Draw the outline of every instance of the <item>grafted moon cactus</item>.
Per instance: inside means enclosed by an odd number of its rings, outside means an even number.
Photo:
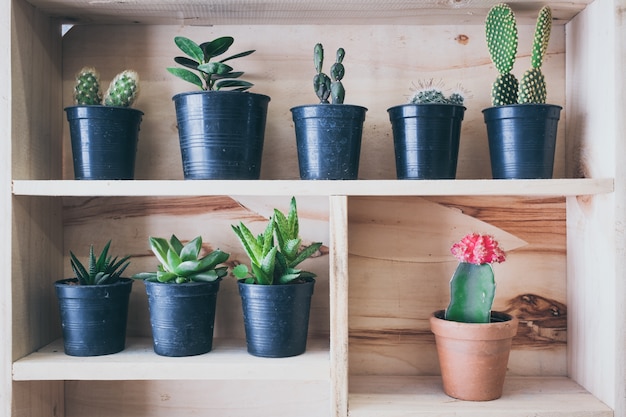
[[[130,70],[126,70],[114,76],[116,77],[111,82],[107,91],[104,97],[104,104],[107,106],[131,107],[139,93],[139,75],[134,71]]]
[[[546,52],[550,36],[552,21],[552,14],[549,6],[545,6],[540,10],[536,25],[532,51],[531,68],[523,75],[522,80],[518,82],[517,78],[511,73],[517,52],[518,38],[515,16],[509,5],[501,3],[492,7],[487,16],[485,25],[488,50],[492,60],[499,74],[492,87],[492,104],[496,106],[521,103],[546,103],[546,89],[545,78],[541,71],[542,62]]]
[[[314,90],[319,99],[322,104],[329,103],[328,98],[331,97],[333,104],[344,104],[345,90],[341,81],[345,73],[345,69],[342,62],[345,55],[345,51],[342,47],[338,49],[336,55],[336,61],[331,67],[330,71],[331,77],[322,72],[324,56],[323,44],[319,43],[314,46],[314,62],[316,73],[313,79],[313,84]]]
[[[496,284],[491,264],[495,262],[505,262],[505,253],[491,236],[472,233],[466,236],[459,242],[453,245],[451,251],[460,262],[450,282],[450,303],[445,312],[445,320],[470,323],[490,323],[491,309],[495,295]]]
[[[84,67],[79,72],[76,77],[74,92],[74,101],[76,105],[99,105],[102,101],[102,94],[100,88],[100,82],[99,75],[95,68],[89,67]]]

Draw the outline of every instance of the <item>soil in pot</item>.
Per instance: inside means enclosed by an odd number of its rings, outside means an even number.
[[[248,352],[254,356],[278,358],[300,355],[305,352],[308,330],[310,303],[314,288],[315,280],[309,278],[306,282],[281,285],[268,285],[246,284],[240,281],[238,283],[242,304],[247,346]]]
[[[431,329],[435,336],[443,383],[444,392],[454,398],[471,401],[484,401],[493,400],[501,397],[507,368],[512,339],[517,332],[519,319],[505,313],[497,312],[492,312],[491,323],[480,324],[449,321],[444,319],[445,315],[444,309],[431,314],[430,321]]]
[[[60,315],[62,327],[65,353],[71,356],[96,356],[116,353],[121,351],[125,348],[125,344],[129,298],[133,281],[127,278],[121,278],[117,283],[104,285],[78,285],[76,279],[66,279],[55,282],[55,290],[58,298]]]

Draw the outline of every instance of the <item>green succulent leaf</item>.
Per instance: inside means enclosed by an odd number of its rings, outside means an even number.
[[[167,283],[172,281],[178,278],[178,274],[171,272],[166,272],[158,271],[156,274],[157,280],[160,282]]]
[[[211,41],[202,43],[199,48],[203,51],[203,55],[205,60],[204,62],[208,62],[212,58],[220,55],[224,53],[231,47],[234,42],[234,38],[229,36],[224,36]]]
[[[248,277],[250,273],[248,268],[247,265],[243,264],[239,264],[232,269],[232,272],[235,277],[239,279],[243,279],[248,278]]]
[[[252,87],[254,85],[249,82],[241,80],[220,80],[215,85],[215,90],[219,90],[223,88],[235,88],[239,91],[244,91]]]
[[[198,236],[184,246],[182,248],[179,252],[181,261],[183,262],[191,260],[196,260],[200,252],[202,244],[202,237]]]
[[[303,261],[311,256],[316,252],[318,251],[322,244],[321,242],[316,242],[307,247],[299,253],[297,257],[293,260],[290,262],[290,266],[293,267],[297,266],[299,264]]]
[[[218,62],[211,62],[202,64],[197,67],[197,69],[211,75],[223,76],[228,74],[234,69],[228,65]]]
[[[218,62],[222,62],[222,63],[230,60],[239,58],[247,56],[255,52],[257,50],[248,50],[228,57],[221,60]]]
[[[202,89],[204,85],[203,82],[199,76],[195,74],[184,68],[171,67],[166,69],[175,76],[195,85]]]
[[[201,47],[196,43],[190,39],[180,36],[174,38],[175,43],[181,51],[190,57],[198,62],[204,62],[204,53]]]

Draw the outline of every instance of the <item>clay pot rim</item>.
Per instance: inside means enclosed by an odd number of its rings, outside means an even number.
[[[488,323],[467,323],[451,321],[444,319],[445,310],[437,310],[430,315],[429,319],[431,330],[436,336],[445,337],[453,339],[478,340],[495,340],[511,338],[516,335],[519,323],[517,318],[504,312],[492,311],[492,316],[505,321],[499,321]]]

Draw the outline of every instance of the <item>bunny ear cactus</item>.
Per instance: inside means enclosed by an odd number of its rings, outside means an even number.
[[[218,266],[228,260],[229,254],[217,249],[203,257],[199,257],[202,246],[202,238],[198,236],[185,245],[173,234],[169,241],[163,238],[149,237],[150,246],[152,251],[160,263],[156,272],[145,272],[136,274],[131,278],[156,282],[178,284],[193,282],[212,282],[227,275],[227,266]]]
[[[244,91],[252,87],[253,83],[238,79],[245,73],[236,71],[224,62],[252,54],[256,50],[249,50],[224,58],[218,61],[212,59],[224,54],[234,44],[234,38],[229,36],[222,37],[199,44],[185,37],[179,36],[174,39],[178,48],[188,56],[184,57],[175,57],[175,62],[186,68],[172,67],[166,69],[173,75],[193,84],[206,91],[216,91],[222,89],[230,89],[234,91]],[[189,70],[197,71],[197,74]]]
[[[111,82],[108,89],[105,94],[104,99],[104,104],[107,106],[131,107],[139,93],[139,77],[136,71],[126,70],[114,76],[116,77]]]
[[[531,61],[531,68],[525,73],[520,81],[511,73],[517,52],[518,38],[515,16],[511,8],[506,4],[497,4],[490,9],[486,19],[486,36],[488,49],[492,60],[499,74],[492,87],[492,104],[495,106],[530,103],[546,103],[546,85],[544,76],[541,71],[542,62],[546,52],[551,32],[552,14],[549,6],[545,6],[540,10],[536,24]]]
[[[76,76],[73,98],[76,105],[99,105],[102,101],[102,95],[100,87],[100,78],[98,73],[95,68],[89,67],[83,67]]]
[[[296,268],[301,262],[310,257],[321,248],[322,242],[317,242],[303,248],[299,234],[299,223],[295,198],[292,198],[289,212],[287,216],[278,210],[274,209],[274,215],[268,223],[263,233],[255,237],[251,231],[241,222],[238,226],[233,225],[232,228],[245,250],[250,260],[251,266],[251,272],[245,264],[237,265],[232,271],[236,278],[241,279],[250,284],[254,283],[262,285],[287,284],[294,282],[300,279],[315,277],[313,273]]]
[[[486,35],[488,50],[492,60],[499,74],[492,87],[492,102],[494,106],[513,104],[517,103],[518,86],[518,82],[515,76],[511,73],[514,63],[517,51],[518,41],[518,35],[515,17],[513,12],[507,4],[497,4],[490,9],[486,19]]]
[[[523,76],[520,82],[519,89],[519,103],[546,103],[546,85],[544,76],[541,70],[542,63],[547,49],[551,32],[552,16],[551,10],[548,6],[544,6],[539,13],[536,25],[533,46],[531,62],[531,68]]]
[[[314,65],[316,70],[316,74],[313,79],[313,84],[314,90],[320,101],[320,103],[325,104],[329,103],[328,98],[332,97],[333,104],[344,104],[345,90],[341,81],[345,73],[345,68],[342,62],[345,56],[345,51],[342,47],[338,49],[336,55],[336,62],[331,66],[330,73],[330,77],[322,72],[324,54],[323,45],[319,43],[314,46]]]
[[[454,244],[451,249],[452,253],[460,262],[451,280],[450,285],[451,298],[450,303],[445,312],[445,320],[470,323],[490,323],[491,309],[495,295],[496,284],[491,263],[505,261],[505,253],[491,236],[472,233],[464,237],[461,241]]]

